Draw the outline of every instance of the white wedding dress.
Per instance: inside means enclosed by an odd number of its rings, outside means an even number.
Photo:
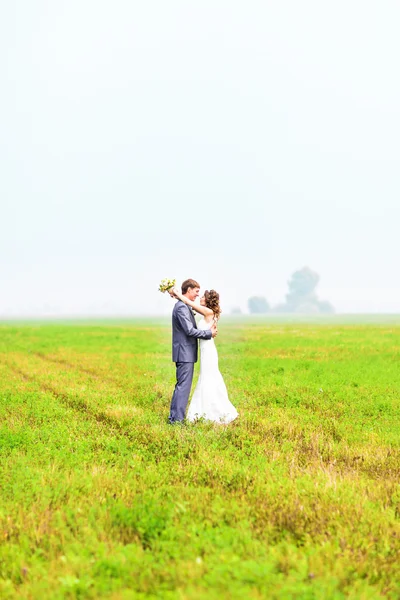
[[[232,421],[238,416],[238,412],[229,400],[226,387],[218,366],[218,355],[214,340],[212,337],[210,340],[199,339],[200,349],[200,370],[199,377],[187,414],[187,420],[193,421],[201,417],[222,424],[226,424]],[[199,322],[197,327],[204,330],[210,328],[203,317]]]

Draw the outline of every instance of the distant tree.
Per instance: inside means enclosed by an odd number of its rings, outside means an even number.
[[[320,301],[314,291],[317,286],[320,278],[319,275],[308,267],[303,268],[294,272],[288,284],[289,290],[286,296],[286,303],[278,306],[274,309],[278,312],[318,313],[334,313],[334,308],[328,301]]]
[[[269,312],[270,307],[267,301],[264,297],[258,296],[254,296],[248,299],[248,308],[250,313],[255,314],[261,314]]]
[[[309,307],[317,302],[317,298],[314,291],[319,281],[319,275],[307,267],[294,272],[289,282],[288,281],[289,292],[286,296],[286,304],[289,311],[294,312],[304,305]]]
[[[319,308],[321,313],[334,313],[335,311],[334,307],[333,306],[330,302],[326,301],[318,301]]]
[[[240,307],[236,306],[231,309],[231,314],[242,314],[242,311]]]

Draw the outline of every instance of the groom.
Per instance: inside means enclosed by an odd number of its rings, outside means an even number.
[[[209,330],[198,330],[193,314],[192,309],[179,299],[174,307],[172,315],[173,345],[173,360],[176,364],[176,383],[171,402],[169,420],[170,425],[184,420],[193,378],[194,364],[197,360],[198,356],[198,338],[209,339],[217,335],[217,329],[214,323]],[[194,279],[188,279],[183,282],[181,287],[182,295],[193,301],[199,296],[200,286]],[[171,297],[175,296],[170,292]]]

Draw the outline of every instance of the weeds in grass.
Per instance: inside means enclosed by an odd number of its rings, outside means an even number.
[[[400,371],[397,326],[270,324],[233,322],[222,326],[218,340],[221,366],[231,398],[241,417],[227,428],[202,421],[171,429],[166,420],[174,381],[169,328],[161,324],[56,326],[1,326],[0,331],[0,598],[61,598],[255,598],[398,598],[400,594],[400,437],[398,428]]]

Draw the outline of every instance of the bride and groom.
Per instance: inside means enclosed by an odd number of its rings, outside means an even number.
[[[173,360],[176,364],[176,383],[170,406],[169,423],[173,424],[184,420],[192,384],[194,369],[194,364],[198,358],[198,339],[200,344],[200,369],[199,378],[186,417],[190,422],[202,417],[215,422],[226,424],[234,420],[239,415],[229,400],[227,390],[218,366],[218,355],[214,340],[217,334],[217,323],[220,316],[219,295],[214,290],[206,291],[200,300],[200,304],[194,303],[200,292],[200,286],[194,279],[187,279],[182,283],[181,292],[175,287],[168,290],[171,297],[178,300],[174,307],[172,317],[173,343]],[[203,316],[197,325],[193,310]]]

